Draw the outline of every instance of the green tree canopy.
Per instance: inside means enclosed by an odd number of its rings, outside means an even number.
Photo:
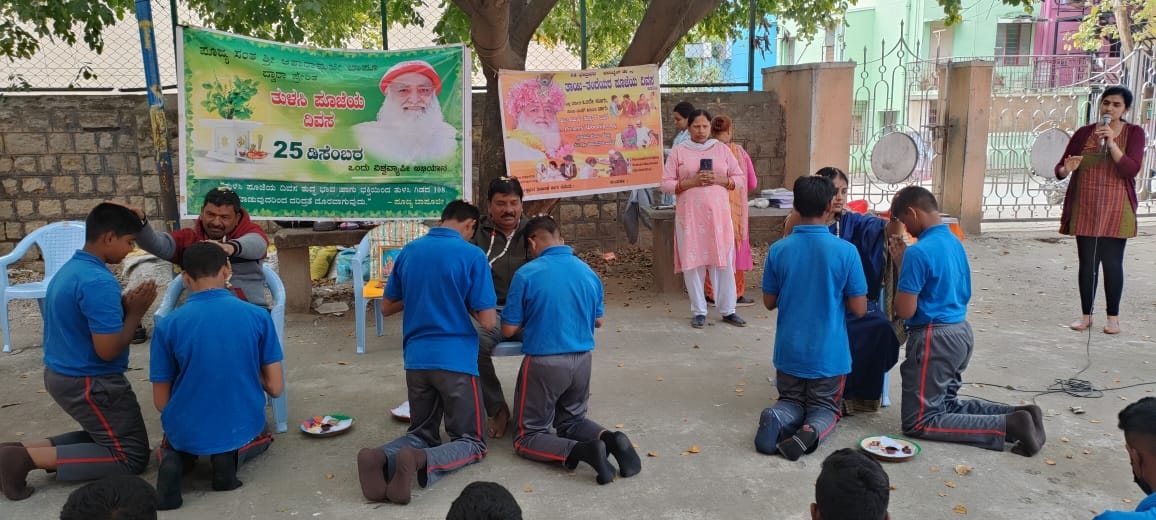
[[[1151,48],[1156,40],[1156,0],[1092,0],[1088,14],[1081,23],[1078,31],[1071,35],[1071,44],[1076,48],[1092,51],[1099,50],[1107,40],[1119,40],[1125,55],[1138,47]]]

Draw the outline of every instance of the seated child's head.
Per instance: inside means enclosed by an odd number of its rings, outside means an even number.
[[[215,244],[208,242],[198,242],[185,249],[181,261],[181,267],[184,274],[195,280],[214,277],[222,274],[222,269],[228,265],[228,257],[224,250]]]
[[[60,514],[60,520],[157,520],[157,495],[153,486],[139,477],[131,475],[119,475],[105,478],[85,485],[77,489],[70,494]]]
[[[515,499],[509,491],[499,484],[492,482],[479,482],[472,483],[465,487],[457,499],[453,502],[445,520],[522,520],[522,512]]]
[[[888,507],[890,486],[888,476],[879,463],[861,452],[848,448],[844,448],[834,452],[823,461],[821,472],[816,483],[816,502],[811,505],[812,520],[889,520]]]
[[[141,230],[144,224],[138,216],[131,210],[121,205],[106,202],[99,204],[91,210],[85,221],[85,237],[87,250],[102,257],[105,262],[113,264],[119,263],[135,247],[134,243],[136,236]]]
[[[794,209],[804,218],[821,218],[830,209],[836,193],[836,188],[832,181],[828,178],[816,176],[805,176],[796,179],[793,190],[794,196]]]

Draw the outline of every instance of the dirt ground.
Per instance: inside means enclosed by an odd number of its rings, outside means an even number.
[[[367,355],[354,354],[354,316],[290,315],[287,320],[287,381],[291,421],[297,423],[314,414],[346,413],[359,420],[350,434],[327,439],[312,439],[295,430],[279,435],[268,453],[240,471],[245,486],[233,492],[213,493],[205,480],[186,481],[185,505],[161,518],[359,518],[382,516],[440,519],[463,487],[475,479],[500,482],[512,491],[528,518],[633,518],[676,519],[754,518],[805,519],[822,459],[833,450],[854,445],[865,435],[899,434],[899,368],[893,368],[890,389],[895,406],[846,418],[816,453],[795,462],[756,453],[752,441],[759,411],[772,404],[774,314],[755,306],[739,310],[752,325],[744,330],[723,325],[713,311],[705,330],[691,329],[686,297],[658,297],[650,290],[649,255],[644,252],[617,252],[618,260],[608,265],[597,252],[584,255],[605,276],[607,325],[598,333],[589,417],[628,434],[644,456],[642,474],[599,487],[586,465],[573,472],[515,457],[509,438],[491,442],[488,458],[420,491],[409,506],[367,503],[360,495],[354,468],[357,449],[382,444],[404,433],[405,425],[391,420],[387,411],[405,398],[398,318],[387,319],[384,338],[369,337]],[[892,518],[1087,519],[1103,509],[1132,509],[1143,496],[1133,482],[1115,415],[1123,406],[1156,390],[1153,308],[1156,304],[1155,226],[1148,223],[1128,246],[1122,335],[1102,335],[1103,300],[1100,294],[1094,332],[1088,336],[1065,328],[1078,313],[1075,242],[1049,231],[991,233],[965,241],[974,273],[970,320],[976,332],[976,349],[966,376],[965,395],[1016,404],[1035,400],[1046,411],[1047,446],[1033,458],[944,443],[921,442],[923,453],[909,462],[885,465],[892,482]],[[75,426],[43,391],[39,316],[31,302],[13,303],[15,352],[0,356],[0,440],[30,439],[67,431]],[[23,502],[0,501],[0,518],[53,518],[74,486],[35,470],[29,480],[38,492]],[[155,445],[162,434],[147,380],[148,344],[133,347],[130,374]],[[1036,395],[1060,379],[1070,378],[1091,362],[1079,377],[1107,390],[1098,398],[1079,398],[1059,393]],[[511,400],[518,359],[503,358],[496,362]],[[748,276],[749,294],[757,299],[759,272]],[[157,468],[152,463],[143,477],[154,482]],[[1087,413],[1073,414],[1071,406],[1081,406]]]

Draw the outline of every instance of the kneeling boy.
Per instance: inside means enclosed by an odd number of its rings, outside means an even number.
[[[515,451],[530,460],[561,462],[570,470],[583,461],[596,469],[598,484],[613,482],[615,470],[608,460],[608,454],[615,456],[621,477],[630,477],[640,472],[640,460],[630,440],[621,432],[611,432],[585,417],[590,384],[594,329],[601,326],[603,319],[603,288],[598,276],[565,245],[552,218],[541,215],[530,220],[524,229],[529,251],[538,257],[517,270],[513,278],[502,315],[502,334],[508,338],[523,329],[523,360],[515,391]]]
[[[282,351],[273,321],[265,309],[242,300],[224,287],[232,271],[225,252],[215,244],[203,242],[187,247],[182,258],[182,279],[191,292],[186,302],[156,324],[151,346],[150,380],[153,384],[154,404],[160,413],[165,438],[158,452],[160,464],[157,480],[160,510],[176,509],[181,506],[181,478],[199,456],[209,456],[212,467],[212,488],[218,491],[227,491],[242,486],[236,475],[237,467],[264,452],[273,439],[266,431],[265,405],[267,393],[275,398],[283,392]]]
[[[821,440],[833,431],[838,419],[845,377],[851,370],[851,355],[845,320],[847,313],[861,318],[867,311],[865,276],[857,250],[853,245],[832,234],[827,226],[834,208],[836,189],[832,181],[824,177],[800,177],[794,184],[795,208],[800,217],[791,234],[771,246],[766,261],[763,283],[764,303],[768,310],[779,308],[773,357],[779,399],[774,406],[763,410],[755,439],[756,449],[765,454],[778,453],[792,461],[815,450]]]
[[[119,282],[105,264],[119,264],[133,248],[133,242],[144,223],[132,211],[115,204],[101,203],[90,212],[85,223],[85,245],[64,264],[50,282],[44,304],[44,383],[47,391],[61,408],[79,424],[82,430],[37,440],[0,443],[0,488],[9,500],[22,500],[34,493],[25,476],[35,468],[56,472],[57,481],[91,480],[114,475],[141,473],[147,466],[149,455],[148,436],[136,396],[124,374],[128,365],[130,340],[142,317],[156,297],[156,284],[151,281],[144,282],[122,295]]]

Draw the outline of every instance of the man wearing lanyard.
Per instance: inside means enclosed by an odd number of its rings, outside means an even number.
[[[515,271],[530,260],[522,234],[524,226],[522,201],[524,193],[519,181],[512,177],[499,177],[490,183],[487,195],[488,204],[487,215],[483,216],[476,228],[472,242],[485,252],[490,265],[497,298],[499,324],[502,310]],[[487,415],[490,419],[487,430],[491,437],[500,438],[504,435],[510,418],[510,410],[505,400],[500,381],[495,372],[492,356],[495,346],[503,340],[499,325],[490,330],[479,328],[479,356],[478,365]],[[520,331],[510,340],[521,341]]]
[[[487,432],[493,438],[503,437],[511,417],[510,409],[506,402],[500,381],[495,371],[492,356],[495,347],[503,338],[500,329],[501,310],[505,303],[507,293],[516,270],[530,260],[523,235],[524,226],[522,200],[524,193],[519,181],[512,177],[499,177],[490,183],[487,194],[488,210],[478,223],[471,241],[485,253],[491,268],[492,279],[497,298],[498,319],[496,327],[488,329],[478,326],[479,341],[478,368],[488,423]],[[395,416],[408,418],[408,401],[394,410]],[[508,339],[521,342],[521,331]]]

